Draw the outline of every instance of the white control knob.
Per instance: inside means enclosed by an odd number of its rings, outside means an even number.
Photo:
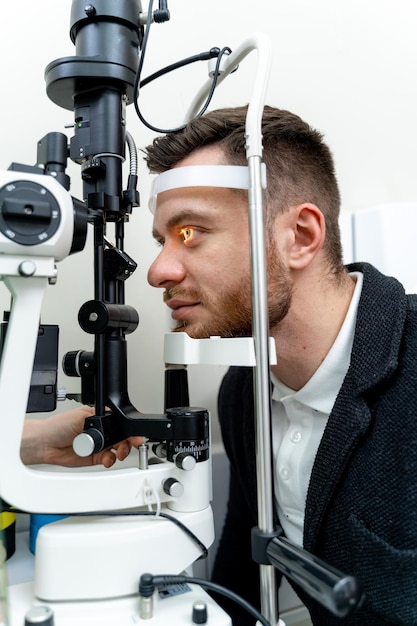
[[[76,454],[81,457],[87,457],[97,452],[102,450],[104,447],[104,439],[103,435],[99,430],[94,428],[89,428],[88,432],[84,432],[77,435],[73,441],[73,449]]]

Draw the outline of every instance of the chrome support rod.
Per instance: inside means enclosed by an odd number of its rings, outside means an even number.
[[[269,332],[264,214],[264,188],[262,174],[262,118],[271,65],[271,43],[268,37],[262,33],[254,33],[229,55],[224,57],[218,81],[218,85],[253,51],[257,52],[258,59],[251,97],[248,108],[245,127],[246,151],[249,173],[249,188],[248,193],[251,248],[251,279],[253,334],[255,351],[254,386],[255,434],[258,499],[258,524],[261,531],[270,532],[274,530],[271,424],[271,404],[269,366]],[[277,624],[278,620],[276,572],[272,565],[260,565],[261,611],[271,624]],[[198,113],[212,85],[211,77],[195,97],[186,115],[186,120],[192,119]]]
[[[261,166],[261,157],[253,156],[248,158],[250,180],[249,197],[249,219],[251,246],[251,276],[253,332],[256,362],[254,370],[255,422],[255,435],[257,478],[258,518],[259,530],[268,533],[274,532],[273,486],[272,466],[271,411],[269,340],[269,324],[267,290],[267,277],[264,205]],[[270,565],[260,565],[261,611],[272,625],[278,622],[278,613],[276,587],[276,569]]]

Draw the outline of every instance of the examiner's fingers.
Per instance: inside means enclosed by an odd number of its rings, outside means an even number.
[[[134,436],[129,438],[128,441],[130,444],[132,446],[136,448],[145,443],[146,439],[145,437]]]
[[[114,449],[117,459],[122,461],[128,456],[130,452],[132,447],[136,448],[143,443],[145,439],[142,437],[132,437],[127,440],[125,440],[114,446]]]
[[[122,441],[110,449],[105,450],[92,456],[92,464],[97,465],[102,464],[104,467],[109,468],[113,466],[116,460],[123,461],[129,456],[132,446],[136,448],[144,442],[144,437],[132,437],[127,440]]]
[[[109,449],[102,452],[93,456],[93,464],[95,465],[102,464],[105,468],[109,468],[113,466],[116,460],[116,455],[113,451]]]
[[[116,449],[115,450],[115,454],[118,460],[123,461],[129,455],[131,447],[128,441],[123,441],[118,444]]]

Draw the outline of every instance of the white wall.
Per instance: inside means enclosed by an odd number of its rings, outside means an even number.
[[[334,153],[345,208],[350,210],[382,203],[415,201],[417,197],[416,154],[417,124],[416,120],[417,4],[411,0],[316,0],[261,0],[257,2],[246,0],[170,0],[171,22],[152,27],[144,75],[184,57],[216,46],[236,48],[251,32],[261,31],[270,35],[273,46],[273,68],[268,93],[268,103],[292,110],[323,131]],[[64,131],[64,124],[73,122],[71,112],[60,109],[46,98],[43,71],[51,60],[74,54],[69,35],[71,0],[21,0],[17,2],[2,2],[0,10],[0,117],[1,121],[0,168],[6,169],[11,161],[35,163],[37,141],[49,131]],[[149,182],[145,166],[141,165],[140,189],[143,207],[136,210],[127,231],[126,250],[139,264],[139,269],[127,284],[127,301],[139,310],[141,322],[137,331],[129,337],[130,397],[137,408],[159,412],[162,408],[162,338],[168,324],[160,293],[146,285],[146,269],[158,251],[150,236],[151,218],[146,207]],[[43,316],[44,323],[58,323],[61,328],[61,351],[90,347],[90,340],[78,328],[77,315],[80,305],[92,297],[92,258],[90,245],[84,252],[60,263],[58,284],[48,290]],[[180,123],[196,90],[206,79],[206,64],[197,64],[149,86],[143,92],[142,110],[152,124],[166,128]],[[247,103],[250,96],[254,62],[249,59],[219,90],[212,107]],[[191,368],[191,403],[206,406],[215,413],[215,395],[222,368]],[[143,127],[136,118],[133,107],[128,108],[129,129],[140,147],[150,142],[155,134]],[[72,195],[81,195],[78,166],[71,164]],[[66,380],[61,374],[61,384],[76,392],[80,382],[76,379]],[[8,296],[0,294],[0,309],[8,307]]]

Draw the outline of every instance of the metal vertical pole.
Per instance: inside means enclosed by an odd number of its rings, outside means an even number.
[[[269,38],[261,33],[254,33],[229,55],[224,57],[218,81],[218,85],[231,73],[248,54],[255,50],[258,54],[258,61],[254,81],[252,96],[248,107],[245,130],[246,136],[246,154],[249,172],[249,219],[251,246],[251,276],[253,332],[256,362],[254,372],[256,460],[257,468],[258,503],[258,523],[261,531],[270,532],[274,531],[273,489],[271,443],[271,405],[269,363],[269,327],[267,297],[267,281],[262,168],[262,118],[271,64],[271,47]],[[278,623],[278,615],[275,570],[273,566],[261,565],[260,569],[262,614],[273,624]],[[186,116],[186,120],[192,119],[198,112],[212,85],[211,77],[196,96]]]
[[[254,373],[255,420],[258,514],[258,524],[261,531],[272,534],[274,527],[271,428],[271,404],[269,362],[269,323],[267,293],[267,278],[263,191],[262,182],[261,158],[257,156],[248,157],[250,179],[249,198],[249,220],[251,240],[251,275],[253,332],[256,361]],[[261,611],[272,625],[278,622],[278,613],[276,587],[276,569],[270,565],[260,565]]]

